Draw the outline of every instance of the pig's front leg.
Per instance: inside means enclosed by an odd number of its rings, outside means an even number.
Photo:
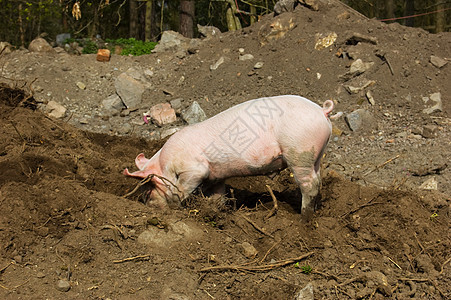
[[[302,194],[301,217],[304,221],[309,221],[313,215],[316,199],[319,194],[321,184],[321,180],[319,172],[320,170],[320,159],[316,158],[314,150],[300,153],[296,153],[295,151],[289,151],[285,158],[289,167],[293,173],[295,179],[299,185]]]
[[[172,188],[172,192],[175,197],[179,198],[180,201],[182,201],[188,197],[209,175],[209,170],[208,166],[199,164],[191,168],[188,167],[184,170],[180,172],[175,174],[176,180],[175,182],[176,188]]]
[[[205,187],[205,191],[209,197],[215,200],[219,199],[221,196],[225,195],[226,188],[225,187],[225,181],[223,180],[216,180],[218,181],[210,182],[208,183],[206,189]]]

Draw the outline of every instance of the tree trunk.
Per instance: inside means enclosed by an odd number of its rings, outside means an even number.
[[[253,24],[257,21],[257,10],[255,6],[254,5],[250,5],[250,11],[251,15],[250,19],[250,23]]]
[[[228,7],[226,13],[226,18],[229,32],[230,31],[238,30],[242,28],[241,24],[237,16],[236,17],[237,9],[234,0],[223,0],[227,3]]]
[[[152,35],[152,17],[153,1],[155,0],[147,0],[146,2],[146,6],[145,25],[145,41],[151,41]]]
[[[194,28],[195,2],[192,0],[181,0],[180,5],[180,33],[184,36],[189,38],[193,38],[194,36]]]
[[[394,0],[385,0],[385,8],[386,18],[394,18]]]
[[[129,37],[137,39],[138,37],[138,4],[136,0],[130,0],[129,4],[130,16],[129,14],[130,19],[129,24]]]
[[[437,11],[436,16],[435,32],[437,33],[445,31],[445,21],[446,17],[444,9],[445,9],[445,2],[441,0],[436,0],[438,13]]]
[[[406,3],[405,16],[410,16],[414,15],[415,11],[414,6],[414,0],[406,0]],[[409,18],[405,20],[405,25],[410,27],[414,27],[415,19],[416,18]]]

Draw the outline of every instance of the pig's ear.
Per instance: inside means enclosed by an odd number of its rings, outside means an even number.
[[[136,166],[141,170],[143,170],[143,169],[147,163],[148,163],[149,159],[147,159],[143,153],[141,153],[136,157],[135,162]]]
[[[146,178],[149,174],[149,172],[147,171],[138,171],[131,173],[129,172],[127,168],[126,168],[123,172],[124,175],[132,177],[143,178],[141,179]]]

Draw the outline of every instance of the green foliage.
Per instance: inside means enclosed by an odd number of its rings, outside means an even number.
[[[115,40],[111,39],[108,39],[105,41],[113,46],[118,45],[122,47],[123,49],[121,53],[121,55],[127,55],[138,56],[146,54],[150,54],[157,44],[156,42],[146,42],[132,38],[127,39],[121,38]]]
[[[293,266],[296,268],[300,268],[302,272],[302,273],[306,274],[310,274],[311,273],[313,269],[310,265],[300,266],[299,262],[298,262]]]
[[[204,219],[205,222],[209,225],[213,227],[217,227],[217,223],[213,220],[214,219],[207,216],[205,216]]]
[[[93,54],[97,53],[98,49],[98,47],[92,40],[88,39],[84,41],[85,42],[82,53],[85,54]]]

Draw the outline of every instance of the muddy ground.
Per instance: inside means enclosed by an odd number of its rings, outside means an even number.
[[[253,26],[203,42],[199,50],[182,57],[168,52],[135,58],[114,56],[109,64],[96,62],[93,55],[72,56],[65,54],[17,51],[1,56],[0,121],[0,298],[7,299],[293,299],[297,292],[311,283],[314,299],[449,299],[451,295],[450,191],[451,177],[449,162],[451,157],[450,104],[450,64],[440,68],[430,63],[431,54],[449,62],[451,39],[450,33],[434,35],[422,30],[368,20],[332,1],[323,1],[318,12],[302,7],[275,18],[269,15]],[[123,168],[132,167],[137,154],[143,152],[151,157],[165,142],[150,140],[150,133],[160,128],[136,122],[151,105],[181,97],[185,108],[196,99],[209,117],[245,100],[280,94],[300,94],[320,104],[327,98],[336,101],[336,111],[347,113],[359,108],[366,108],[374,117],[357,132],[351,131],[343,118],[334,122],[335,130],[323,162],[321,201],[311,222],[302,222],[299,215],[301,195],[287,169],[272,180],[266,177],[237,178],[229,180],[227,197],[218,202],[206,199],[199,190],[190,198],[185,207],[164,212],[147,207],[137,195],[123,198],[138,182],[122,175]],[[125,116],[102,117],[98,110],[101,101],[113,92],[114,77],[130,68],[152,68],[155,75],[141,107]],[[36,108],[38,103],[56,99],[70,110],[66,118],[55,121]],[[361,93],[351,94],[344,89],[348,83],[363,77],[376,81]],[[375,63],[370,69],[354,77],[345,75],[356,58]],[[327,34],[337,32],[337,41],[327,49],[315,50],[316,34]],[[295,24],[282,36],[267,40],[275,20],[291,23]],[[442,110],[429,114],[422,111],[433,105],[422,98],[441,92]],[[274,204],[265,184],[271,187],[280,206],[277,215],[266,217]],[[239,61],[239,47],[256,57],[251,61]],[[438,189],[425,190],[419,186],[432,178]],[[213,72],[208,68],[223,55],[226,62]],[[124,133],[120,128],[131,121],[137,124],[133,131]],[[372,92],[376,103],[371,106],[366,97],[367,90]],[[83,92],[75,86],[80,79],[89,86]],[[262,69],[253,68],[258,60],[264,63]],[[359,34],[368,37],[364,42],[355,39]],[[91,122],[78,122],[87,117]]]

